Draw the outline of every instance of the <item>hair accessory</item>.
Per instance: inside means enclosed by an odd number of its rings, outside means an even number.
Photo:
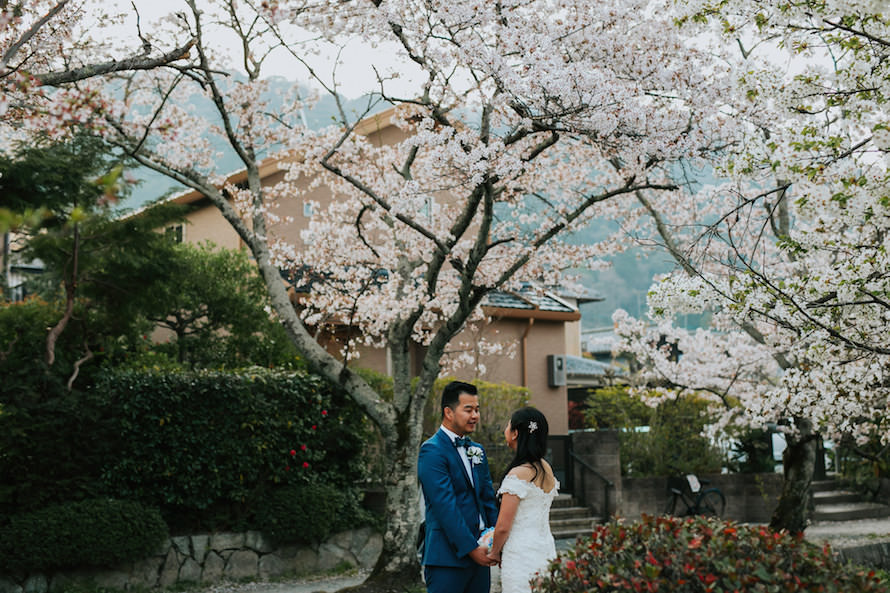
[[[532,433],[536,431],[538,427],[537,423],[533,421],[530,421],[528,425],[528,433]]]

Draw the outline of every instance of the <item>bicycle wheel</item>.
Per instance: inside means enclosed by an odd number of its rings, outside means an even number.
[[[721,491],[715,487],[704,491],[700,494],[696,501],[696,507],[700,515],[716,517],[722,517],[725,509],[725,498]]]
[[[664,514],[667,515],[674,515],[678,498],[677,494],[672,492],[668,498],[667,503],[665,507]]]

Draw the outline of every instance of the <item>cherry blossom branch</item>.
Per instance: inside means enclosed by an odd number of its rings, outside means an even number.
[[[197,40],[192,38],[184,45],[154,58],[143,56],[136,56],[121,60],[114,60],[98,64],[89,65],[69,70],[34,75],[41,84],[49,86],[56,86],[116,72],[150,70],[169,65],[173,62],[185,59],[189,56],[190,49],[196,46]]]
[[[0,78],[6,74],[7,66],[24,45],[28,43],[37,33],[41,29],[67,5],[70,0],[59,0],[47,13],[36,22],[14,43],[9,47],[0,59]]]
[[[863,37],[878,44],[886,47],[890,47],[890,41],[884,39],[856,29],[838,22],[833,22],[827,19],[823,19],[824,22],[838,29],[846,31],[856,36]]]

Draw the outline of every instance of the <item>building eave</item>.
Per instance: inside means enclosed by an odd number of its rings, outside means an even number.
[[[527,309],[496,307],[492,307],[483,305],[482,310],[488,317],[499,318],[530,319],[537,319],[551,321],[577,321],[581,319],[581,313],[577,311],[568,312],[552,311],[544,311],[537,309]]]

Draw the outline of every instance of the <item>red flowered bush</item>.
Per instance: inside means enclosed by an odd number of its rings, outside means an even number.
[[[563,553],[555,560],[533,589],[536,593],[560,593],[598,591],[609,592],[653,592],[690,593],[721,592],[826,592],[847,593],[890,592],[890,587],[871,571],[845,564],[834,557],[828,547],[819,547],[785,532],[774,532],[763,526],[749,526],[704,517],[682,518],[644,516],[641,521],[632,523],[616,521],[597,527],[590,537],[578,539],[574,548]]]

